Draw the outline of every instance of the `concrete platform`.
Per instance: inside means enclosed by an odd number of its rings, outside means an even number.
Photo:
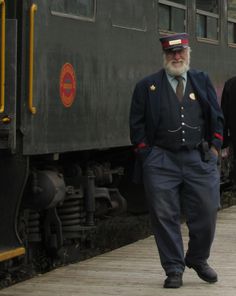
[[[193,270],[186,269],[184,276],[184,285],[179,289],[163,289],[163,282],[165,276],[160,264],[153,236],[148,238],[91,259],[64,267],[60,268],[48,273],[4,289],[0,291],[0,295],[11,296],[25,296],[29,295],[34,296],[111,296],[162,296],[167,295],[196,296],[200,295],[205,296],[234,296],[236,292],[236,206],[219,211],[216,235],[209,262],[215,268],[218,273],[219,281],[215,284],[209,284],[199,279]],[[187,228],[183,225],[183,233],[185,244],[187,243]]]

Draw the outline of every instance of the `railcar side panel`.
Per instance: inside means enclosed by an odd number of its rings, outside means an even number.
[[[144,28],[140,29],[119,26],[109,17],[110,11],[106,6],[106,1],[101,2],[97,8],[96,18],[86,21],[79,19],[75,19],[56,14],[49,1],[32,1],[38,6],[35,13],[34,46],[34,70],[33,93],[33,104],[36,109],[36,114],[31,114],[28,109],[27,101],[22,102],[22,130],[24,134],[23,145],[24,154],[39,154],[82,150],[89,149],[117,147],[130,145],[128,125],[128,115],[131,96],[135,82],[142,77],[143,73],[153,68],[153,59],[150,59],[150,51],[144,43],[154,44],[149,48],[154,48],[156,41],[152,32],[147,32],[146,23]],[[28,22],[29,7],[25,7],[24,16],[26,20],[24,29],[26,40],[29,33]],[[74,96],[73,101],[69,107],[63,101],[63,91],[65,96],[70,92]],[[140,9],[147,11],[148,4],[144,1],[139,1]],[[69,78],[62,74],[67,65],[70,65]],[[26,66],[24,70],[26,79],[28,75]],[[28,45],[24,52],[27,58]],[[24,97],[28,96],[26,87]]]

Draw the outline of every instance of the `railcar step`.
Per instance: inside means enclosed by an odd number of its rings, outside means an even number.
[[[12,258],[20,256],[25,254],[25,248],[23,247],[19,247],[17,248],[6,250],[0,250],[0,262],[11,259]]]

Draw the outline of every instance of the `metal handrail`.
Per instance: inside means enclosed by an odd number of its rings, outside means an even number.
[[[37,6],[36,4],[32,4],[30,10],[30,27],[29,46],[29,88],[28,103],[29,109],[32,114],[36,114],[36,107],[33,106],[33,78],[34,60],[34,19],[35,13],[37,10]]]

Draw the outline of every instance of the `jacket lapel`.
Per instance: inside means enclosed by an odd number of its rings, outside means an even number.
[[[202,82],[201,84],[201,79],[198,79],[199,75],[198,73],[192,73],[191,69],[188,73],[188,77],[189,77],[192,84],[193,89],[196,91],[196,94],[200,102],[201,103],[206,106],[209,106],[208,102],[207,97],[205,86]]]
[[[158,125],[158,123],[160,116],[160,103],[162,87],[163,83],[162,85],[163,78],[165,74],[164,70],[162,70],[157,73],[151,76],[148,81],[147,84],[149,96],[151,113],[151,114],[154,124],[155,129]]]

